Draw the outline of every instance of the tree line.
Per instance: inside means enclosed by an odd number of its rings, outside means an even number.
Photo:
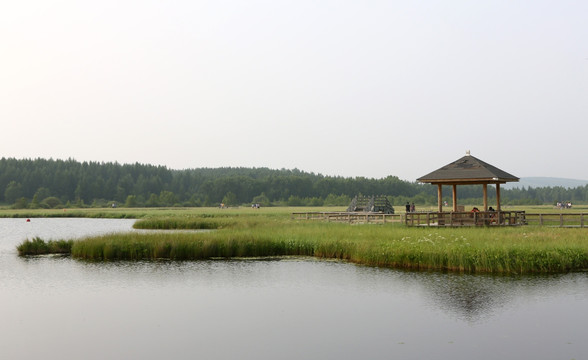
[[[393,176],[378,178],[326,176],[294,169],[246,168],[207,168],[175,170],[162,166],[143,164],[120,164],[116,162],[80,162],[73,160],[1,158],[0,163],[0,203],[22,208],[84,207],[89,206],[99,207],[115,205],[134,207],[181,206],[217,206],[222,203],[231,206],[255,203],[264,206],[280,205],[299,206],[346,206],[358,194],[388,196],[393,205],[400,206],[408,202],[424,205],[435,205],[437,201],[437,186],[405,181]],[[574,203],[588,203],[588,185],[571,189],[559,187],[503,189],[501,193],[502,203],[515,205],[550,204],[560,201],[570,201]],[[482,203],[482,186],[460,186],[458,190],[461,203]],[[451,187],[443,188],[446,201],[451,202]],[[488,189],[490,199],[495,196],[495,191],[491,185]]]

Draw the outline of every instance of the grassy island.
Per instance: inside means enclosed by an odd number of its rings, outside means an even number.
[[[339,259],[363,265],[420,270],[452,271],[474,273],[554,273],[588,269],[588,229],[571,229],[531,226],[504,228],[409,228],[400,224],[362,225],[291,220],[289,210],[280,209],[252,210],[248,209],[234,210],[210,210],[149,213],[135,223],[135,228],[166,230],[215,229],[208,232],[181,231],[132,232],[89,237],[77,240],[58,248],[61,253],[69,251],[73,258],[95,261],[136,260],[186,260],[294,256],[309,256],[327,259]],[[42,253],[39,249],[55,247],[64,242],[51,242],[44,247],[39,239],[24,242],[18,247],[21,255]]]

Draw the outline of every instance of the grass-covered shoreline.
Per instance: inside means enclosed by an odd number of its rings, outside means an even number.
[[[36,237],[31,240],[27,239],[17,246],[17,250],[20,255],[37,255],[58,254],[62,254],[67,255],[71,254],[71,250],[73,245],[74,240],[55,240],[45,241],[38,237]]]
[[[213,209],[206,212],[149,212],[134,224],[136,228],[149,229],[218,229],[210,232],[176,232],[170,231],[118,233],[79,239],[71,243],[71,256],[76,259],[95,261],[140,260],[187,260],[273,257],[286,256],[308,256],[326,259],[339,259],[362,265],[420,270],[451,271],[473,273],[556,273],[588,269],[588,229],[571,229],[531,226],[500,228],[412,228],[399,224],[373,225],[358,225],[292,220],[289,211],[282,209],[259,211],[248,209],[226,211]],[[41,248],[38,239],[30,245]]]

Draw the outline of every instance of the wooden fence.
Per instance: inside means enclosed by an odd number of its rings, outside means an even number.
[[[556,214],[557,213],[526,213],[526,222],[531,225],[553,226],[558,227],[588,227],[588,214],[582,213],[570,213],[569,212]]]
[[[411,226],[448,226],[452,227],[465,226],[518,226],[526,224],[525,215],[525,211],[481,211],[479,212],[419,212],[407,213],[405,221],[406,225]]]
[[[582,213],[527,213],[523,211],[514,211],[482,212],[418,212],[395,214],[369,213],[363,212],[292,212],[292,218],[299,220],[318,220],[330,222],[365,223],[383,224],[388,223],[403,223],[409,226],[445,226],[449,227],[470,226],[510,226],[533,225],[560,227],[588,227],[588,214]]]
[[[398,214],[368,213],[364,212],[296,212],[292,213],[292,219],[303,220],[321,220],[331,222],[365,223],[400,223],[404,222],[404,215]]]

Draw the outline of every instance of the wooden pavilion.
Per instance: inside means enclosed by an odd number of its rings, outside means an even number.
[[[496,211],[499,212],[499,219],[504,219],[500,215],[501,210],[500,199],[500,185],[509,182],[518,182],[519,178],[510,174],[471,155],[468,150],[465,156],[428,174],[417,179],[419,182],[437,185],[438,201],[438,214],[435,218],[437,225],[444,225],[446,222],[443,215],[442,186],[447,185],[452,186],[452,212],[457,215],[447,218],[452,225],[472,223],[475,225],[493,223],[488,219],[495,218],[494,212],[489,212],[488,199],[488,185],[492,184],[496,186]],[[483,189],[483,210],[473,216],[458,207],[457,194],[457,185],[482,185]],[[515,218],[514,222],[518,224],[517,214],[514,214]],[[500,224],[503,222],[494,220],[494,223]],[[473,218],[473,221],[466,221],[467,218]],[[512,214],[508,214],[509,218]]]

